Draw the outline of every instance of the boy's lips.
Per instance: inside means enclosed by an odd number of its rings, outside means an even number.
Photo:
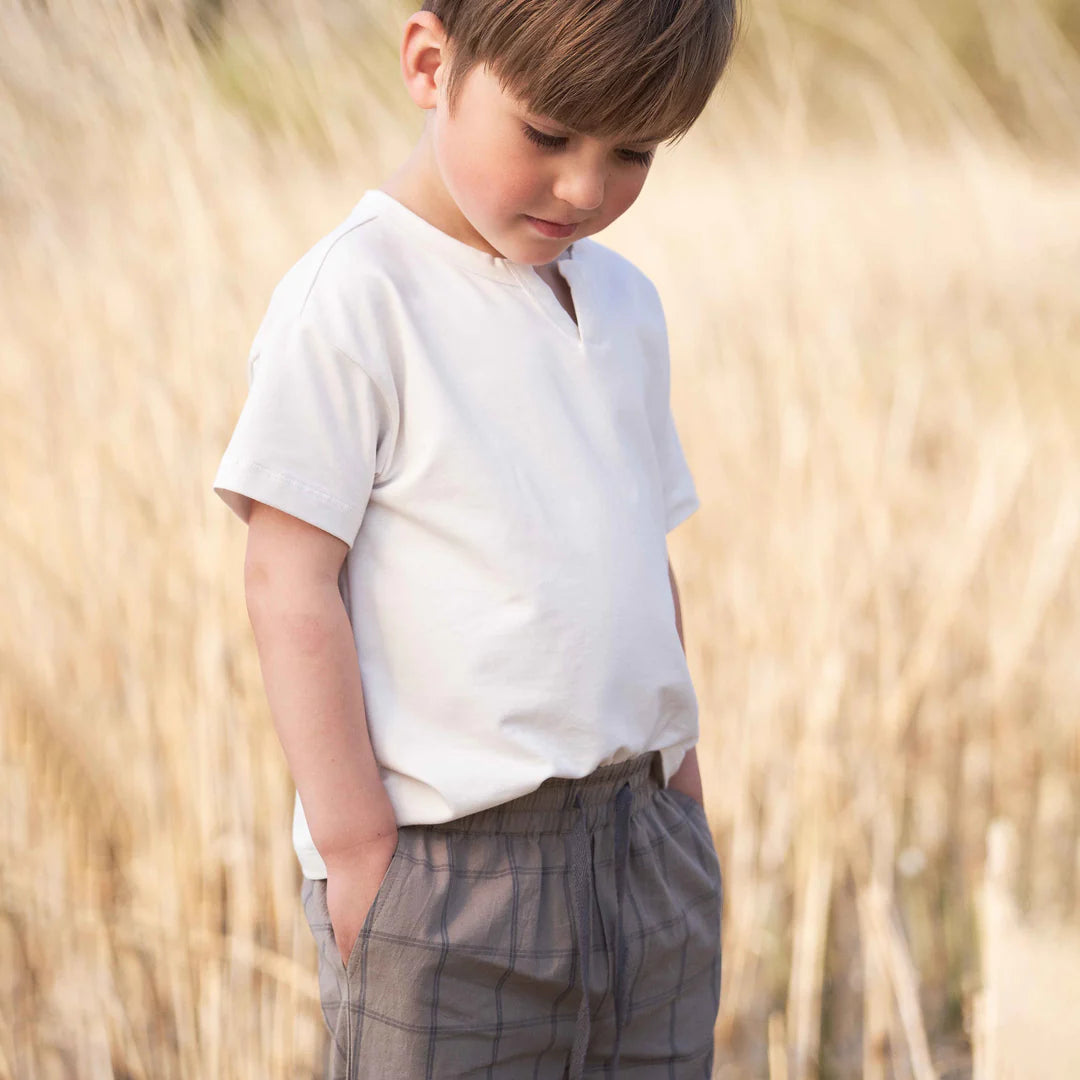
[[[566,224],[534,217],[526,214],[525,217],[532,222],[537,229],[545,235],[551,237],[567,237],[576,229],[578,224],[573,222]]]

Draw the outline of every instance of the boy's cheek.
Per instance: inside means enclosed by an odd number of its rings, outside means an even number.
[[[642,189],[648,171],[642,168],[639,174],[631,177],[620,178],[610,189],[606,207],[607,212],[605,216],[608,222],[613,221],[627,211],[634,204]]]

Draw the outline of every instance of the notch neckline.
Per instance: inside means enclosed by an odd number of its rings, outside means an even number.
[[[570,288],[577,321],[563,307],[551,286],[541,277],[534,264],[519,262],[483,251],[452,236],[436,226],[381,188],[366,189],[353,211],[357,214],[372,207],[386,214],[428,250],[466,270],[525,290],[556,329],[581,349],[585,348],[589,332],[587,317],[586,278],[582,270],[582,245],[576,241],[567,246],[552,262]]]
[[[521,285],[531,272],[539,284],[547,285],[538,276],[532,264],[516,262],[502,256],[497,256],[468,244],[444,231],[382,189],[377,187],[366,190],[355,208],[357,212],[372,206],[384,211],[428,249],[465,269],[497,280]],[[575,255],[575,241],[560,253],[555,262],[574,261]]]

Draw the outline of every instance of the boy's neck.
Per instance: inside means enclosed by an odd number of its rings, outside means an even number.
[[[494,256],[503,257],[475,229],[462,213],[443,184],[434,161],[426,129],[410,155],[386,181],[380,185],[381,189],[434,226],[459,241]]]
[[[505,257],[481,236],[462,213],[443,183],[433,157],[426,128],[409,156],[379,187],[387,194],[443,232],[463,243],[497,257]],[[549,271],[554,275],[556,259],[549,263],[535,266],[538,272]]]

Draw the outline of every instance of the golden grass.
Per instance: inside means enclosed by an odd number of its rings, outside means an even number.
[[[675,408],[704,505],[671,540],[702,724],[700,761],[725,878],[724,971],[717,1077],[1006,1077],[1027,1054],[1064,1077],[1076,1052],[1060,1002],[1076,999],[1080,878],[1080,664],[1080,456],[1077,452],[1080,234],[1077,56],[1047,8],[1013,2],[952,8],[995,45],[987,73],[966,66],[944,27],[910,2],[876,6],[760,1],[732,76],[688,139],[660,157],[638,205],[600,238],[636,259],[661,287],[671,334]],[[245,391],[244,358],[272,286],[287,266],[404,157],[419,127],[396,80],[396,12],[363,5],[351,29],[298,0],[269,23],[252,3],[233,7],[216,54],[195,52],[179,5],[5,4],[0,42],[0,289],[2,545],[8,581],[0,648],[0,1077],[317,1077],[323,1028],[289,828],[293,792],[267,711],[240,587],[244,532],[209,487]],[[988,862],[987,835],[1016,836],[1009,873]]]

